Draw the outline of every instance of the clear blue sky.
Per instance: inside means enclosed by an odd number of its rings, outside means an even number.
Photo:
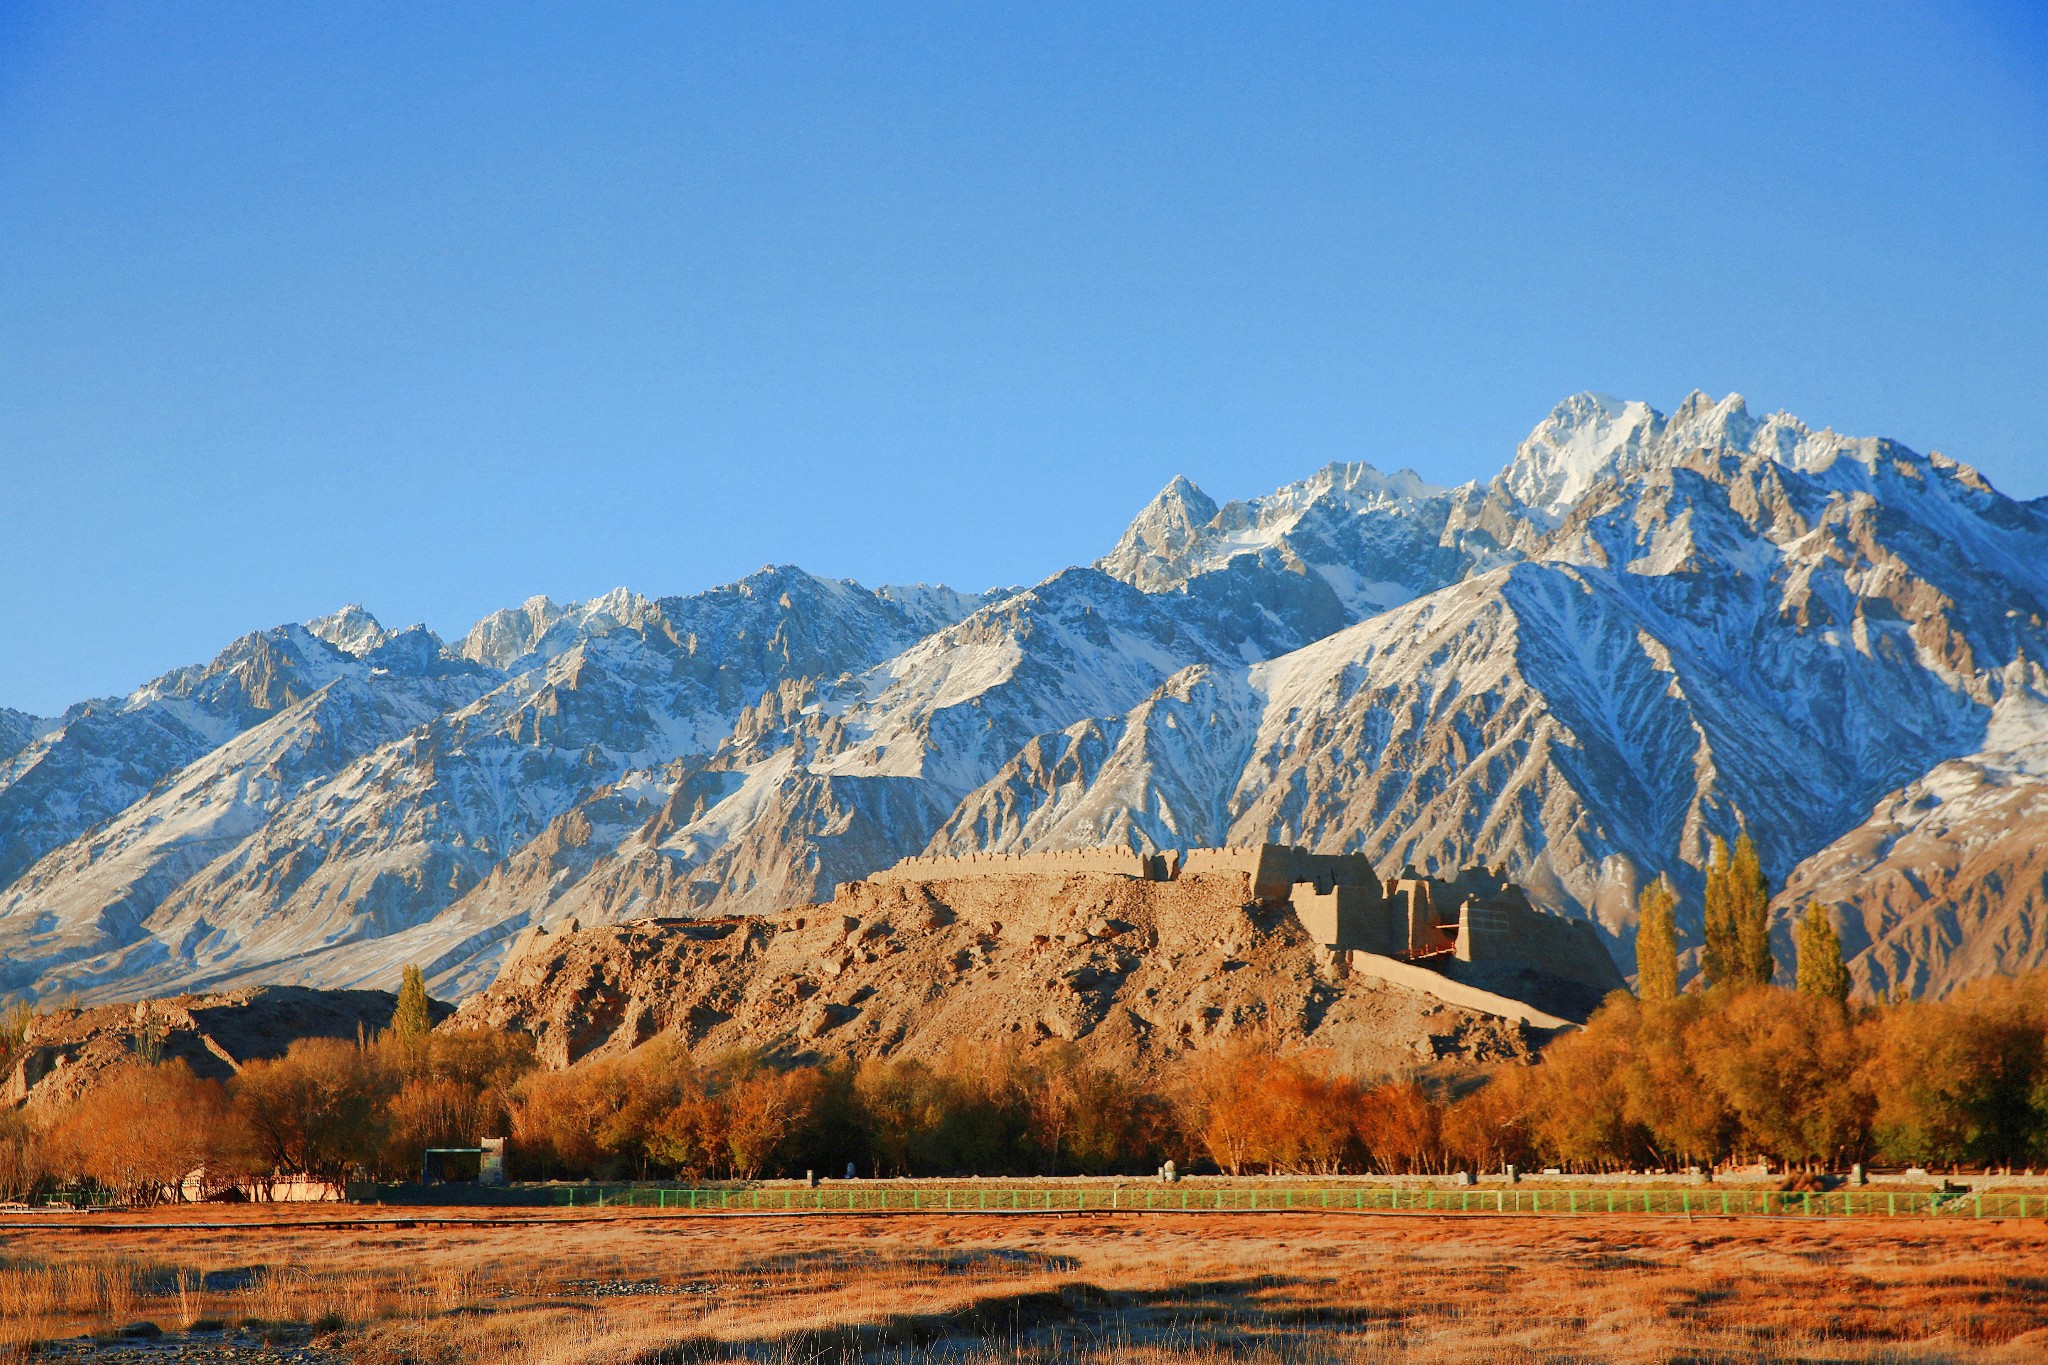
[[[869,581],[1018,582],[1094,557],[1169,476],[1184,471],[1220,498],[1261,492],[1336,458],[1412,467],[1445,483],[1491,474],[1557,399],[1591,388],[1671,406],[1692,386],[1967,459],[2016,496],[2048,494],[2048,25],[2026,5],[1143,5],[102,4],[0,4],[0,702],[45,713],[211,655],[236,634],[360,600],[390,625],[422,619],[445,634],[534,593],[690,592],[777,561]]]

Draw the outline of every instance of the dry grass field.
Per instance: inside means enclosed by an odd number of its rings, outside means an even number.
[[[11,1219],[0,1233],[0,1358],[401,1362],[858,1361],[1322,1362],[2033,1361],[2048,1359],[2048,1224],[1634,1219],[1591,1228],[1583,1219],[1293,1215],[1062,1215],[696,1219],[624,1212],[497,1227],[480,1220],[406,1227],[323,1227],[340,1209],[302,1212],[168,1215],[247,1220],[249,1226],[165,1231],[122,1226],[165,1219],[109,1214],[95,1232],[70,1232]],[[164,1329],[159,1339],[116,1339],[115,1330],[144,1321]]]

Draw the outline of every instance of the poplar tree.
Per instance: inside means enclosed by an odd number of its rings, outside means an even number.
[[[1716,987],[1733,984],[1739,958],[1738,933],[1730,887],[1731,853],[1725,841],[1716,835],[1711,841],[1705,884],[1702,970],[1708,985]]]
[[[1771,947],[1769,912],[1770,888],[1761,868],[1756,848],[1748,833],[1738,836],[1730,866],[1730,891],[1737,933],[1738,975],[1744,984],[1760,986],[1772,984],[1776,966]]]
[[[1776,972],[1769,939],[1769,886],[1763,874],[1755,845],[1747,833],[1740,834],[1732,851],[1723,839],[1713,838],[1705,899],[1705,942],[1702,965],[1709,984],[1739,988],[1770,984]]]
[[[422,1038],[430,1031],[432,1023],[427,992],[422,971],[417,965],[408,965],[404,968],[396,1007],[392,1021],[392,1029],[401,1040],[412,1041]]]
[[[1676,997],[1678,973],[1675,916],[1678,895],[1666,876],[1660,876],[1643,887],[1638,900],[1639,918],[1636,945],[1639,997],[1646,1002],[1668,1001]]]
[[[1827,913],[1817,901],[1810,901],[1798,923],[1796,932],[1797,950],[1796,987],[1800,993],[1837,1002],[1845,1001],[1850,987],[1850,977],[1842,958],[1840,940]]]

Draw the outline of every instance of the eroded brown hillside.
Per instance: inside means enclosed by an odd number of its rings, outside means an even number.
[[[1345,971],[1339,959],[1312,944],[1290,907],[1247,904],[1243,878],[1188,876],[1168,882],[1077,875],[850,884],[833,901],[770,917],[640,922],[528,938],[488,990],[464,1003],[450,1026],[481,1025],[532,1032],[544,1061],[558,1067],[594,1053],[623,1051],[672,1027],[699,1048],[758,1047],[789,1058],[858,1059],[879,1056],[936,1057],[957,1046],[1076,1039],[1102,1062],[1143,1072],[1242,1032],[1265,1032],[1284,1047],[1326,1049],[1340,1066],[1359,1074],[1390,1074],[1443,1060],[1479,1061],[1529,1056],[1548,1034]]]

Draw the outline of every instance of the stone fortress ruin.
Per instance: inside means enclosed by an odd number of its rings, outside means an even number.
[[[1585,1016],[1607,993],[1627,986],[1592,925],[1536,909],[1502,871],[1471,867],[1448,879],[1426,876],[1411,867],[1383,880],[1364,854],[1320,854],[1286,844],[1146,853],[1120,848],[910,857],[865,879],[868,884],[910,884],[1024,877],[1118,877],[1153,882],[1237,878],[1243,899],[1270,908],[1289,906],[1334,973],[1374,977],[1497,1014],[1518,1003],[1529,1022],[1550,1025]]]

